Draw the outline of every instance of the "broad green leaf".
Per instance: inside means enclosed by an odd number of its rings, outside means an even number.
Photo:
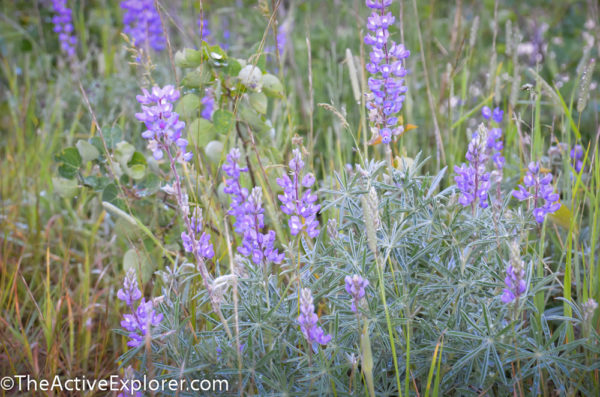
[[[223,144],[219,141],[213,140],[207,144],[205,148],[205,152],[208,158],[215,163],[219,163],[223,149]]]
[[[208,67],[203,64],[199,67],[187,73],[184,77],[182,81],[182,85],[188,88],[200,88],[208,84],[211,80],[211,73]]]
[[[95,176],[91,175],[93,176],[88,176],[83,179],[84,185],[89,187],[96,191],[101,191],[108,185],[109,181],[110,180],[106,177],[99,177]]]
[[[61,177],[52,177],[52,181],[55,192],[60,196],[66,198],[72,198],[77,194],[78,190],[78,185],[76,179],[68,179]]]
[[[120,164],[125,167],[132,157],[135,151],[135,147],[131,144],[125,141],[122,141],[117,144],[116,143],[115,157]]]
[[[134,164],[134,165],[128,168],[127,170],[127,174],[132,178],[135,180],[139,180],[143,178],[145,175],[146,166],[142,164]]]
[[[104,127],[102,130],[105,143],[107,148],[111,149],[115,147],[120,140],[121,142],[123,135],[121,128],[117,125],[110,127]]]
[[[60,175],[64,178],[71,179],[75,177],[82,163],[82,158],[77,149],[72,147],[64,149],[61,153],[56,156],[56,160],[60,163],[58,170]]]
[[[213,123],[217,134],[227,134],[233,128],[234,122],[234,114],[229,111],[220,109],[214,112],[213,119]]]
[[[137,152],[134,152],[132,157],[130,161],[126,164],[129,166],[138,165],[147,165],[147,161],[145,157],[142,153],[135,151]]]
[[[176,52],[174,59],[176,66],[183,68],[194,68],[200,66],[202,63],[202,55],[201,51],[196,50],[187,48]]]
[[[149,172],[143,179],[137,183],[137,188],[140,189],[136,194],[141,197],[150,195],[155,193],[160,190],[160,180],[156,174]]]
[[[175,112],[179,114],[182,119],[188,120],[197,115],[198,109],[200,108],[201,102],[200,98],[195,94],[190,93],[182,97],[177,104],[175,108]]]
[[[263,132],[269,130],[270,128],[265,122],[261,116],[252,108],[246,104],[241,104],[238,111],[238,115],[239,119],[244,121],[249,124],[251,128],[255,131],[259,132]],[[242,133],[245,133],[244,129],[242,129]]]
[[[267,110],[268,102],[267,98],[265,94],[261,92],[255,92],[250,94],[249,99],[250,104],[257,112],[262,114],[266,114]]]
[[[138,274],[142,277],[142,282],[145,283],[149,281],[153,272],[153,267],[151,263],[147,258],[147,255],[135,249],[130,249],[124,254],[123,261],[123,269],[126,273],[129,269],[133,269]]]
[[[227,64],[223,70],[227,75],[232,76],[237,76],[242,68],[241,64],[237,60],[229,58],[227,61]]]
[[[76,146],[81,157],[83,162],[86,163],[94,160],[98,158],[100,154],[99,150],[93,145],[87,141],[83,140],[79,140],[76,144]]]
[[[279,79],[275,76],[271,74],[267,73],[267,74],[263,75],[263,89],[266,94],[272,96],[279,97],[283,97],[283,92],[284,88],[282,84]]]
[[[190,123],[188,129],[187,136],[191,144],[198,147],[204,147],[205,145],[216,137],[216,133],[215,129],[213,125],[210,121],[203,118],[199,118]]]
[[[118,189],[117,187],[113,182],[105,187],[102,193],[102,201],[105,201],[114,204],[118,198]]]

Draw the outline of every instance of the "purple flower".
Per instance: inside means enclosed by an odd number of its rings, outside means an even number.
[[[121,8],[125,10],[123,17],[124,29],[124,33],[132,37],[134,45],[144,47],[149,46],[158,52],[165,48],[165,40],[163,36],[163,30],[159,14],[155,6],[154,0],[125,0],[120,3]]]
[[[411,54],[402,44],[398,44],[389,39],[390,34],[388,27],[394,23],[395,19],[391,12],[385,12],[385,8],[392,4],[392,0],[366,0],[367,7],[377,10],[372,12],[367,21],[367,28],[370,32],[364,38],[364,43],[372,47],[366,69],[372,76],[367,80],[370,92],[366,94],[366,106],[368,110],[368,114],[373,130],[379,133],[383,143],[389,144],[394,136],[402,134],[404,126],[398,126],[397,114],[401,110],[407,89],[404,83],[404,78],[407,72],[404,66],[404,60]]]
[[[67,7],[67,0],[52,0],[52,7],[55,15],[51,18],[54,25],[54,32],[58,33],[60,43],[61,51],[69,57],[73,57],[75,54],[77,39],[74,34],[74,28],[72,22],[72,10]]]
[[[506,304],[510,303],[525,293],[527,287],[525,279],[525,275],[524,271],[521,267],[516,269],[511,265],[509,265],[506,272],[505,283],[506,288],[504,289],[501,297],[501,301]]]
[[[455,166],[455,181],[458,187],[461,192],[459,202],[465,207],[471,205],[473,209],[478,200],[481,208],[485,208],[488,206],[487,197],[490,186],[490,173],[486,171],[486,164],[488,157],[486,148],[487,140],[485,136],[485,127],[474,133],[472,139],[469,144],[466,156],[468,164],[463,163],[461,166]]]
[[[206,88],[204,97],[201,99],[201,103],[203,106],[203,108],[200,116],[208,120],[212,120],[212,117],[215,110],[215,96],[213,88]]]
[[[539,163],[530,162],[527,173],[523,179],[524,186],[519,185],[517,190],[512,191],[512,196],[522,201],[532,198],[534,206],[533,215],[538,223],[543,223],[546,215],[555,212],[560,208],[559,195],[555,193],[552,184],[552,174],[549,173],[545,174],[540,174],[540,167]],[[543,205],[540,200],[544,201]]]
[[[315,181],[314,177],[311,173],[307,173],[301,178],[301,172],[304,166],[299,148],[293,150],[293,157],[289,162],[292,178],[284,173],[281,178],[277,178],[278,185],[283,188],[283,194],[277,195],[282,204],[280,207],[285,214],[290,215],[288,223],[292,235],[297,235],[305,230],[312,239],[319,234],[319,223],[316,216],[320,208],[320,204],[315,204],[317,200],[317,195],[312,192],[311,188]],[[307,190],[302,193],[302,186]]]
[[[570,156],[572,161],[572,165],[576,173],[580,173],[583,167],[583,161],[582,161],[584,153],[583,149],[581,145],[576,145],[571,149],[570,154]]]
[[[501,139],[503,134],[502,129],[498,127],[494,127],[489,130],[486,143],[487,155],[491,157],[496,168],[501,172],[505,164],[505,159],[502,155],[501,151],[503,150],[503,143]],[[499,124],[502,122],[503,116],[503,111],[498,107],[493,110],[486,106],[482,110],[482,116],[487,120],[492,119],[494,123]]]
[[[329,334],[326,335],[321,327],[317,326],[318,318],[314,311],[315,309],[313,302],[312,292],[307,288],[302,288],[300,296],[300,314],[297,320],[305,337],[310,344],[317,343],[323,345],[327,344],[331,340],[332,336]]]
[[[141,292],[138,288],[135,271],[130,270],[125,278],[123,288],[119,290],[117,295],[119,299],[125,302],[131,310],[131,314],[124,314],[120,325],[127,331],[130,339],[127,344],[129,347],[135,347],[143,343],[145,337],[152,326],[158,326],[162,320],[163,314],[157,314],[153,308],[153,304],[152,300],[147,301],[141,296]],[[135,303],[141,298],[137,308],[135,308]]]
[[[352,303],[351,308],[353,312],[357,312],[357,305],[360,300],[365,296],[365,287],[369,285],[369,281],[363,278],[360,275],[356,274],[354,276],[345,276],[345,288],[347,293],[351,295],[353,300]]]
[[[135,301],[139,300],[142,296],[141,291],[139,290],[136,277],[135,272],[129,271],[124,280],[123,288],[119,289],[117,293],[117,298],[125,302],[130,307]]]
[[[242,242],[238,249],[239,253],[250,258],[257,265],[264,261],[281,263],[285,255],[274,248],[276,237],[275,231],[270,230],[265,233],[260,232],[264,227],[264,210],[262,206],[262,189],[255,186],[250,194],[247,189],[242,187],[240,181],[241,173],[249,171],[246,167],[241,168],[238,163],[241,156],[240,149],[233,148],[227,156],[223,169],[229,178],[225,179],[225,192],[232,197],[231,207],[227,214],[235,216],[234,230],[242,236]]]
[[[192,252],[195,256],[210,259],[214,257],[214,251],[212,243],[210,241],[210,236],[203,231],[202,221],[203,223],[202,212],[197,206],[194,210],[194,214],[189,218],[187,230],[181,233],[181,237],[185,252]]]
[[[492,119],[498,124],[502,122],[504,112],[498,107],[496,107],[493,112],[492,115]]]
[[[484,119],[489,120],[492,115],[492,111],[488,106],[484,106],[482,109],[482,115]]]
[[[203,17],[198,17],[197,23],[198,27],[198,32],[201,36],[202,40],[206,41],[209,36],[211,35],[211,31],[208,26],[208,21],[202,18]]]
[[[148,146],[153,153],[154,158],[158,160],[162,159],[165,150],[170,155],[170,148],[173,143],[177,148],[177,154],[175,157],[180,161],[188,161],[192,159],[192,152],[186,152],[188,141],[182,137],[182,131],[185,126],[184,122],[179,120],[178,114],[173,111],[173,102],[179,99],[179,92],[171,84],[161,88],[155,85],[149,93],[146,89],[142,89],[144,95],[137,95],[136,97],[139,103],[142,104],[142,112],[135,115],[138,120],[144,122],[147,130],[142,133],[142,137],[149,141]]]
[[[387,7],[391,5],[392,4],[392,0],[366,0],[366,6],[373,9],[382,9]]]

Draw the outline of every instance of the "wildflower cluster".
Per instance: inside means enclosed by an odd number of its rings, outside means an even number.
[[[345,276],[345,289],[347,293],[351,295],[352,299],[352,303],[351,308],[353,312],[357,312],[357,307],[359,302],[365,295],[365,288],[369,285],[369,281],[363,278],[360,275],[356,274],[354,276]]]
[[[124,280],[123,288],[118,290],[117,297],[127,305],[131,309],[131,314],[124,314],[121,326],[127,331],[130,339],[127,344],[129,347],[136,347],[143,343],[144,339],[148,333],[152,326],[158,326],[162,320],[163,314],[157,314],[153,307],[152,300],[146,301],[142,296],[142,294],[138,287],[135,272],[130,269]],[[138,300],[140,301],[136,309],[135,304]]]
[[[231,208],[228,213],[235,217],[234,230],[242,236],[242,244],[237,248],[240,254],[250,257],[255,264],[260,264],[264,260],[280,264],[284,258],[284,254],[279,252],[274,247],[276,236],[274,231],[270,230],[266,233],[260,232],[264,227],[264,210],[262,206],[262,191],[260,187],[254,187],[251,193],[240,185],[240,177],[242,172],[248,172],[247,167],[241,168],[238,164],[241,154],[239,149],[233,148],[227,156],[223,169],[228,177],[225,182],[225,192],[232,197]]]
[[[326,335],[321,327],[317,326],[318,318],[314,311],[315,309],[313,302],[313,298],[310,289],[306,288],[302,288],[300,295],[300,313],[298,320],[302,331],[309,344],[316,343],[323,345],[327,344],[331,340],[332,336],[329,334]]]
[[[77,39],[74,34],[74,28],[72,22],[72,10],[67,7],[67,0],[52,0],[52,4],[54,15],[52,18],[52,22],[54,25],[54,32],[58,33],[60,43],[61,51],[69,57],[75,56],[75,46],[77,43]]]
[[[402,135],[403,127],[398,125],[397,113],[401,110],[407,89],[403,79],[407,73],[403,61],[411,54],[402,44],[398,44],[389,39],[390,34],[388,28],[394,23],[395,19],[391,12],[385,12],[386,7],[391,6],[392,0],[366,0],[366,6],[374,10],[368,18],[367,28],[370,32],[364,37],[364,42],[371,47],[369,58],[366,68],[371,75],[368,80],[369,92],[366,98],[366,104],[370,121],[374,132],[379,134],[383,143],[389,144],[394,136]]]
[[[307,173],[301,178],[301,172],[304,167],[304,163],[299,149],[293,149],[293,158],[289,161],[289,166],[291,170],[292,178],[284,173],[281,178],[277,178],[278,185],[283,188],[284,193],[278,196],[282,204],[280,207],[284,213],[291,216],[288,223],[292,235],[297,235],[304,230],[312,238],[316,237],[319,233],[319,223],[315,216],[320,209],[320,205],[315,203],[317,199],[317,195],[312,193],[311,188],[315,182],[315,176],[311,173]],[[301,196],[301,186],[307,188]]]
[[[172,85],[168,85],[162,88],[155,86],[149,93],[146,89],[142,89],[144,95],[137,95],[137,100],[142,106],[143,113],[136,113],[136,118],[140,121],[144,122],[147,129],[141,136],[148,141],[148,147],[152,151],[154,158],[158,160],[162,159],[165,151],[171,157],[170,145],[174,143],[179,149],[175,157],[180,161],[190,161],[192,157],[192,152],[186,152],[188,141],[182,137],[182,131],[185,126],[184,122],[179,120],[178,114],[173,111],[173,102],[179,99],[180,94]]]
[[[145,48],[148,46],[157,51],[162,51],[165,47],[165,40],[163,36],[163,31],[161,21],[153,0],[125,0],[120,3],[121,8],[125,10],[123,17],[123,22],[125,26],[124,32],[132,37],[134,45]]]
[[[478,200],[481,208],[488,207],[487,197],[490,186],[490,174],[486,169],[486,165],[488,158],[487,142],[488,144],[487,129],[481,124],[478,131],[474,133],[468,147],[466,157],[468,164],[463,163],[461,166],[455,166],[455,181],[458,187],[461,192],[459,202],[465,207],[471,205],[473,209]]]
[[[525,186],[519,185],[517,190],[513,190],[512,195],[520,201],[532,198],[534,206],[533,215],[538,223],[543,223],[546,215],[556,212],[560,208],[559,195],[555,193],[551,183],[553,177],[551,173],[543,174],[540,171],[540,163],[530,162],[528,166],[528,170],[523,180]],[[545,200],[542,205],[541,200]]]

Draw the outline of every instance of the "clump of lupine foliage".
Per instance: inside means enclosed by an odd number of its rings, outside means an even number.
[[[0,308],[2,312],[0,371],[94,375],[95,379],[116,374],[123,380],[171,380],[226,379],[230,395],[474,395],[599,395],[600,205],[600,164],[597,137],[597,23],[581,23],[581,46],[565,35],[551,37],[564,24],[557,18],[550,29],[520,24],[519,11],[536,5],[481,2],[458,8],[453,2],[372,0],[352,2],[315,1],[203,2],[147,1],[105,3],[69,1],[81,56],[74,68],[64,69],[64,51],[40,55],[27,49],[44,50],[51,33],[51,7],[41,9],[43,24],[28,14],[6,27],[2,18],[0,85],[1,129],[0,174]],[[550,14],[576,20],[581,12],[567,1],[534,19],[544,22]],[[433,158],[433,127],[440,132],[447,158]],[[115,44],[122,30],[133,38],[137,48]],[[419,123],[418,133],[404,134],[403,121]],[[193,396],[196,392],[160,390],[157,395]],[[57,174],[47,181],[55,152]],[[413,57],[396,41],[418,50]],[[128,50],[141,56],[128,65]],[[122,395],[143,395],[129,388]],[[584,55],[575,70],[573,59]],[[3,12],[20,6],[4,5]]]

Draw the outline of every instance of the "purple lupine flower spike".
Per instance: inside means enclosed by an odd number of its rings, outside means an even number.
[[[165,47],[165,39],[163,35],[163,30],[159,14],[155,6],[154,0],[125,0],[120,2],[120,7],[126,11],[123,16],[124,32],[132,37],[134,45],[143,48],[150,47],[157,51],[162,51]]]
[[[173,144],[178,148],[176,158],[180,161],[190,161],[193,156],[191,152],[186,152],[188,141],[182,137],[182,132],[186,124],[179,119],[179,115],[173,111],[173,102],[179,99],[180,94],[171,84],[161,88],[155,85],[149,93],[146,89],[142,89],[144,95],[137,95],[136,97],[139,103],[142,104],[142,112],[135,115],[138,120],[144,122],[147,130],[142,133],[142,137],[148,141],[148,147],[153,153],[154,158],[158,160],[162,159],[165,151]]]
[[[576,145],[571,149],[570,154],[570,156],[572,161],[572,165],[576,173],[580,173],[583,167],[583,161],[582,161],[584,153],[583,149],[581,145]]]
[[[543,223],[546,215],[556,212],[560,207],[559,194],[555,193],[551,183],[553,177],[551,173],[543,174],[540,171],[540,163],[530,162],[527,173],[522,180],[524,185],[519,185],[517,189],[512,192],[513,197],[517,198],[518,200],[523,201],[531,198],[534,206],[533,215],[538,223]],[[543,205],[540,200],[544,201]]]
[[[390,34],[388,28],[394,23],[395,19],[391,12],[385,12],[385,8],[392,4],[392,0],[366,0],[366,6],[375,10],[368,18],[366,27],[370,31],[364,38],[365,44],[372,46],[366,69],[371,75],[368,80],[370,92],[366,94],[366,105],[373,131],[379,134],[384,144],[389,144],[394,136],[401,135],[404,131],[403,126],[398,126],[398,119],[397,115],[401,110],[407,89],[404,83],[404,78],[407,73],[403,61],[411,54],[402,44],[398,44],[389,39]]]
[[[52,0],[52,4],[54,15],[52,18],[52,22],[54,25],[54,32],[58,33],[60,43],[61,51],[66,54],[69,58],[74,56],[75,54],[77,39],[74,34],[74,27],[72,23],[72,10],[67,7],[67,0]]]
[[[186,252],[190,252],[197,256],[208,259],[214,258],[214,251],[212,243],[210,241],[210,235],[204,232],[202,224],[203,221],[201,209],[196,207],[193,214],[189,219],[189,229],[181,233],[181,237],[184,248]]]
[[[487,139],[485,127],[481,126],[478,131],[474,133],[472,139],[469,144],[466,156],[468,164],[463,163],[461,166],[455,166],[455,181],[458,187],[461,192],[459,202],[464,206],[473,206],[479,201],[480,208],[485,208],[488,206],[487,197],[490,186],[490,173],[486,171],[486,163],[488,159],[487,149],[486,151]]]
[[[350,294],[352,298],[352,303],[351,308],[353,312],[357,312],[357,306],[359,302],[365,295],[365,288],[369,285],[369,281],[363,278],[360,275],[356,274],[354,276],[345,276],[345,288],[348,294]]]
[[[502,129],[497,126],[490,129],[487,138],[487,152],[488,156],[491,156],[493,162],[498,171],[502,171],[505,164],[505,159],[502,155],[503,143],[501,139],[503,134]],[[498,125],[502,122],[503,116],[503,111],[498,107],[493,110],[493,113],[489,108],[485,107],[482,110],[482,114],[485,119],[491,119]]]
[[[123,288],[119,289],[117,293],[117,298],[125,302],[130,307],[135,301],[139,300],[142,296],[141,292],[138,287],[136,276],[134,271],[129,271],[126,276],[124,280]]]
[[[231,208],[227,213],[235,217],[234,230],[242,236],[242,242],[238,249],[239,253],[250,258],[257,265],[264,261],[278,263],[282,263],[285,254],[279,252],[274,246],[276,238],[275,232],[270,230],[265,233],[261,233],[264,226],[264,210],[262,206],[262,188],[254,187],[251,193],[241,186],[240,179],[241,173],[248,172],[248,168],[239,166],[241,151],[234,147],[227,156],[223,169],[229,178],[225,179],[225,192],[232,197]]]
[[[306,231],[310,238],[315,238],[319,233],[319,223],[316,216],[321,206],[316,203],[318,196],[312,192],[311,188],[315,182],[315,178],[312,173],[308,173],[301,177],[301,172],[304,166],[304,163],[299,149],[294,149],[292,158],[289,163],[289,167],[291,171],[292,178],[284,173],[281,178],[277,178],[278,185],[283,188],[283,193],[278,196],[282,204],[280,207],[285,214],[290,215],[288,223],[292,235],[298,235],[301,231]],[[300,192],[302,187],[305,188],[304,193]]]
[[[214,91],[212,88],[208,88],[205,90],[205,94],[201,101],[203,108],[201,113],[201,117],[211,121],[212,117],[215,110],[215,102],[216,104]]]
[[[510,259],[510,265],[507,267],[505,281],[504,279],[505,288],[501,297],[501,301],[506,304],[519,299],[527,290],[527,284],[525,278],[524,264],[520,256],[518,244],[514,243],[510,245],[511,256]]]
[[[317,343],[323,345],[327,344],[331,340],[332,336],[329,334],[325,334],[321,327],[317,326],[318,318],[314,311],[315,311],[315,307],[313,303],[313,299],[311,291],[307,288],[302,288],[300,295],[300,314],[297,320],[305,337],[310,344]]]
[[[198,27],[198,32],[201,36],[201,39],[205,41],[211,34],[212,33],[208,25],[208,21],[207,20],[202,18],[203,17],[198,17],[197,23]]]
[[[163,314],[157,314],[153,307],[152,300],[147,301],[143,298],[138,286],[136,278],[135,271],[130,270],[125,278],[123,288],[119,290],[117,294],[118,298],[126,303],[130,309],[132,313],[123,315],[123,319],[120,324],[127,331],[130,339],[127,344],[129,347],[136,347],[143,343],[145,338],[152,326],[158,326],[162,320]],[[141,300],[136,308],[134,303]]]
[[[527,287],[525,279],[525,273],[522,268],[516,269],[513,265],[509,265],[506,272],[505,283],[506,288],[504,289],[501,297],[501,301],[506,304],[513,301],[525,293]]]

